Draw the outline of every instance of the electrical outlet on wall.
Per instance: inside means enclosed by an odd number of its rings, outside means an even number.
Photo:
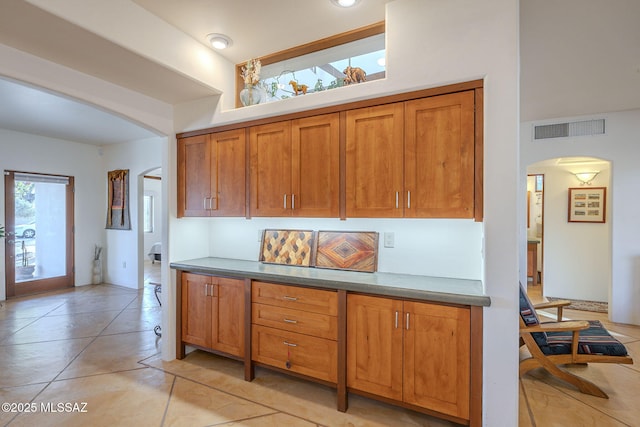
[[[126,261],[123,261],[122,266],[123,269],[126,269]]]
[[[395,233],[391,232],[384,232],[384,247],[387,248],[394,248],[395,242]]]

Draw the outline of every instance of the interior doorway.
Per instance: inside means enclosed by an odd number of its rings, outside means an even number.
[[[549,298],[560,298],[575,301],[608,302],[611,287],[612,267],[611,228],[612,192],[605,189],[610,188],[612,169],[610,162],[604,159],[580,156],[545,159],[527,166],[527,192],[529,192],[529,224],[526,235],[527,240],[538,240],[538,264],[537,268],[540,272],[540,295]],[[591,218],[579,221],[572,217],[575,210],[569,206],[576,206],[572,198],[572,194],[590,194],[592,190],[601,191],[601,216],[598,220]],[[538,186],[539,195],[532,181],[534,175],[542,175],[542,187]],[[541,196],[541,205],[537,205],[537,196]],[[579,209],[592,217],[591,212]],[[541,215],[540,222],[536,220],[537,215]],[[589,178],[585,181],[583,176],[588,174]],[[531,276],[527,283],[532,284]],[[536,213],[537,207],[542,212]]]
[[[6,229],[5,272],[6,294],[8,298],[75,286],[73,265],[74,255],[73,245],[74,201],[73,194],[74,178],[67,176],[5,171],[5,213]]]
[[[544,272],[543,268],[544,252],[544,174],[530,174],[527,178],[527,279],[528,285],[533,287],[535,291],[543,295],[543,282]]]
[[[160,268],[162,260],[162,242],[163,238],[162,231],[162,168],[156,168],[143,173],[142,210],[142,241],[144,277],[144,285],[160,283]]]

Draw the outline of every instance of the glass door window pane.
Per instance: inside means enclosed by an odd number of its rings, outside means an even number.
[[[67,233],[66,224],[66,183],[64,178],[54,178],[37,175],[21,174],[15,174],[15,279],[16,283],[62,276],[66,276],[66,237]]]

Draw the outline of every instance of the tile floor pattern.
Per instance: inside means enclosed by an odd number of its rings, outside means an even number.
[[[634,365],[604,364],[593,363],[588,365],[570,366],[566,369],[595,383],[609,395],[609,400],[580,393],[573,387],[551,376],[541,369],[533,370],[520,379],[520,396],[519,427],[586,426],[602,427],[617,426],[640,426],[640,327],[610,322],[606,313],[599,313],[564,309],[563,318],[577,320],[600,320],[611,333],[626,346],[634,361]],[[539,311],[542,321],[555,321],[555,310]],[[540,293],[530,287],[529,294],[534,303],[541,300]]]
[[[21,413],[0,411],[0,425],[19,426],[232,426],[250,427],[317,426],[450,426],[448,422],[357,396],[351,396],[349,411],[343,414],[335,410],[335,390],[316,384],[257,368],[254,382],[244,382],[241,363],[196,350],[181,361],[163,362],[159,355],[160,338],[153,333],[153,327],[160,322],[161,312],[148,281],[155,279],[146,275],[144,290],[137,291],[108,285],[89,286],[7,301],[0,309],[0,403],[23,404]],[[634,365],[589,366],[572,368],[601,385],[612,397],[608,400],[583,395],[539,371],[520,380],[520,426],[628,426],[639,425],[640,370],[638,362]],[[625,342],[636,359],[640,361],[640,327],[604,323]],[[566,316],[583,318],[584,312],[568,312]]]

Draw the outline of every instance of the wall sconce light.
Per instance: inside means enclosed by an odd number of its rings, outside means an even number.
[[[591,185],[591,183],[595,177],[599,174],[599,171],[594,171],[592,172],[584,172],[574,173],[575,177],[580,181],[580,185]]]
[[[232,45],[232,40],[227,36],[223,34],[216,33],[212,33],[207,35],[207,39],[213,48],[220,50],[224,49]]]

